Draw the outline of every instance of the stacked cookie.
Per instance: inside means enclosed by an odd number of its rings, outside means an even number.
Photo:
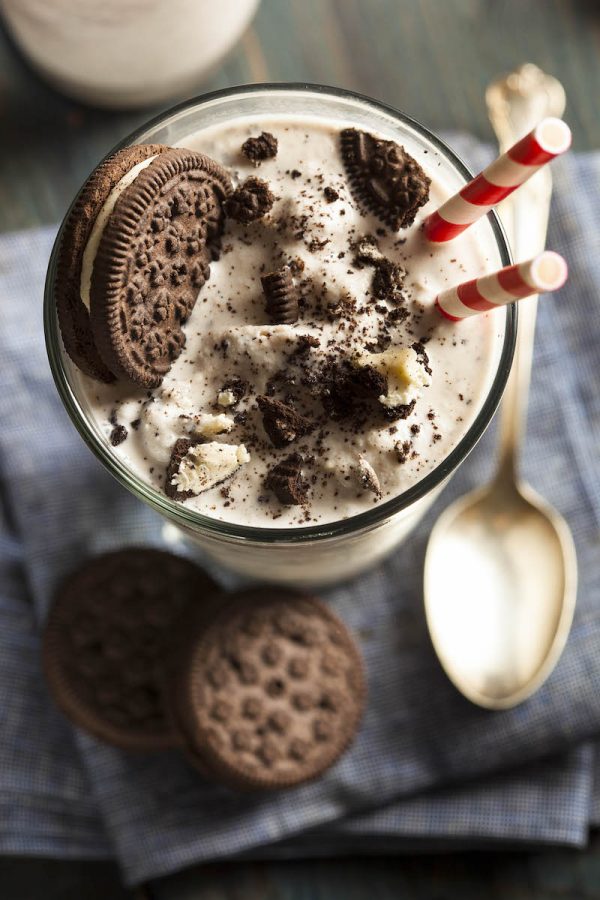
[[[232,191],[230,176],[216,161],[193,151],[149,144],[129,147],[115,153],[96,168],[80,192],[65,222],[58,258],[55,291],[58,317],[66,351],[79,369],[95,379],[108,383],[118,378],[149,389],[158,386],[185,344],[184,326],[193,309],[200,290],[208,277],[210,260],[217,256],[225,219],[223,204]]]
[[[241,790],[290,787],[318,777],[337,760],[351,742],[359,726],[366,692],[361,656],[345,625],[318,599],[278,589],[254,589],[227,595],[220,592],[205,573],[187,560],[160,551],[132,548],[93,559],[72,575],[59,590],[49,616],[44,639],[44,663],[49,686],[58,705],[73,722],[99,738],[125,750],[147,751],[179,746],[203,776]]]

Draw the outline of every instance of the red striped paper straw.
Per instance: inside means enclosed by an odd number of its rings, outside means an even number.
[[[498,272],[469,281],[443,292],[437,296],[435,304],[444,317],[454,322],[534,294],[550,292],[559,289],[565,283],[568,273],[567,263],[562,256],[552,251],[545,251],[528,261],[503,268]]]
[[[571,143],[571,132],[569,126],[559,118],[545,118],[533,130],[504,154],[499,157],[482,172],[426,219],[425,224],[425,235],[431,242],[444,242],[456,237],[527,180],[544,165],[567,150]]]

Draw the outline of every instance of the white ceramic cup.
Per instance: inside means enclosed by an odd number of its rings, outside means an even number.
[[[191,91],[236,43],[256,11],[260,0],[110,0],[0,0],[0,8],[10,33],[25,57],[36,70],[59,90],[79,100],[102,107],[121,108],[151,105]]]

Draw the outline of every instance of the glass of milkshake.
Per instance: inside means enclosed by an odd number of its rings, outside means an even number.
[[[45,297],[45,327],[51,367],[62,401],[85,442],[116,478],[218,562],[251,578],[299,586],[334,583],[371,567],[403,541],[487,428],[506,384],[514,348],[516,313],[511,305],[455,323],[444,319],[433,305],[439,291],[510,264],[510,252],[496,216],[490,213],[450,243],[432,247],[423,236],[422,221],[472,176],[450,149],[418,123],[375,101],[338,89],[302,85],[262,85],[230,89],[201,97],[165,113],[128,138],[118,149],[151,145],[144,158],[114,184],[85,243],[79,287],[94,320],[95,254],[110,242],[103,230],[131,183],[144,184],[162,146],[186,148],[214,160],[229,180],[219,251],[213,251],[209,275],[183,325],[185,345],[157,382],[134,385],[118,376],[107,384],[82,372],[66,351],[56,310],[61,234],[51,257]],[[370,176],[395,143],[408,173],[405,220],[388,210]],[[182,242],[168,222],[170,258],[157,266],[142,253],[128,261],[131,268],[175,287]]]

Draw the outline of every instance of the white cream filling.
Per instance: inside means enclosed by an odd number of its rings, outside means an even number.
[[[108,196],[98,213],[83,253],[80,283],[80,298],[88,310],[90,309],[90,297],[93,266],[101,239],[109,218],[112,213],[119,198],[126,188],[132,184],[140,173],[144,169],[155,159],[156,154],[137,164],[119,180]]]

